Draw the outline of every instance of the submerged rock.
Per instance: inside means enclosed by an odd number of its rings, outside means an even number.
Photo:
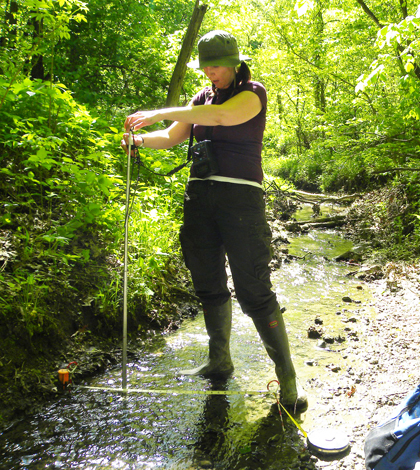
[[[340,255],[334,258],[334,261],[354,261],[358,262],[362,261],[364,253],[366,252],[365,248],[361,246],[356,246]]]
[[[355,278],[360,279],[366,279],[368,278],[369,280],[380,279],[383,277],[383,271],[381,266],[377,265],[372,265],[374,266],[367,266],[363,267],[355,273]]]
[[[321,328],[318,328],[314,326],[310,326],[307,331],[308,338],[313,339],[318,339],[322,337],[323,332]]]

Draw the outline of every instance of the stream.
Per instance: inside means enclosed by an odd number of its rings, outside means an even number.
[[[178,331],[155,338],[152,345],[135,360],[129,358],[127,373],[129,393],[123,394],[112,390],[121,387],[121,366],[115,367],[83,384],[78,384],[37,413],[15,422],[0,434],[0,469],[84,469],[168,469],[172,470],[221,469],[226,470],[306,468],[308,457],[305,438],[294,423],[283,414],[283,424],[273,394],[267,391],[267,384],[275,379],[274,368],[264,349],[251,320],[243,314],[234,298],[231,349],[235,370],[231,378],[222,382],[196,377],[177,376],[177,370],[193,367],[206,360],[208,341],[202,314],[184,322]],[[297,420],[306,431],[318,425],[322,409],[311,407],[311,403],[317,403],[322,390],[311,385],[334,373],[330,366],[347,369],[345,349],[353,315],[368,307],[371,296],[368,285],[347,275],[350,267],[330,260],[352,248],[352,244],[333,230],[318,230],[305,235],[287,235],[290,243],[287,250],[296,257],[272,273],[273,287],[282,306],[287,307],[284,315],[297,374],[309,397],[309,410]],[[309,327],[323,328],[322,338],[308,338]],[[303,220],[311,215],[306,209],[297,216]],[[226,394],[214,394],[222,390]]]

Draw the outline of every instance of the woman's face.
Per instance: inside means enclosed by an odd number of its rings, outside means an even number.
[[[235,67],[213,66],[203,68],[204,72],[216,87],[220,89],[224,89],[228,88],[234,79],[235,75]]]

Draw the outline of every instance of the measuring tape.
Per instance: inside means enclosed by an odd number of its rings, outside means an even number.
[[[228,391],[214,390],[210,390],[206,391],[202,390],[193,390],[171,389],[166,390],[164,389],[149,389],[127,388],[113,388],[109,387],[89,386],[79,386],[76,388],[79,388],[97,391],[107,391],[119,393],[135,393],[158,394],[191,395],[195,394],[204,395],[258,395],[262,394],[267,395],[269,392],[266,390],[256,391],[226,390]]]

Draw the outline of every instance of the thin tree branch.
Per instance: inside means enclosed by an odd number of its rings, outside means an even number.
[[[369,17],[374,21],[378,28],[382,29],[384,26],[378,19],[375,15],[369,8],[363,0],[355,0],[360,4],[362,8]],[[395,48],[398,61],[402,71],[404,70],[404,65],[401,57],[405,49],[401,44],[396,44]],[[404,16],[403,19],[405,19],[408,15],[406,4],[406,0],[399,0],[400,2],[401,10]],[[420,81],[420,67],[415,63],[413,72]],[[414,55],[413,51],[412,53],[413,57]]]
[[[361,6],[362,8],[365,12],[375,23],[379,28],[383,28],[384,24],[383,26],[382,24],[375,15],[369,8],[363,0],[356,0]],[[403,1],[405,0],[401,0]]]
[[[402,18],[405,19],[408,15],[407,4],[407,0],[400,0],[400,5],[402,13]]]

